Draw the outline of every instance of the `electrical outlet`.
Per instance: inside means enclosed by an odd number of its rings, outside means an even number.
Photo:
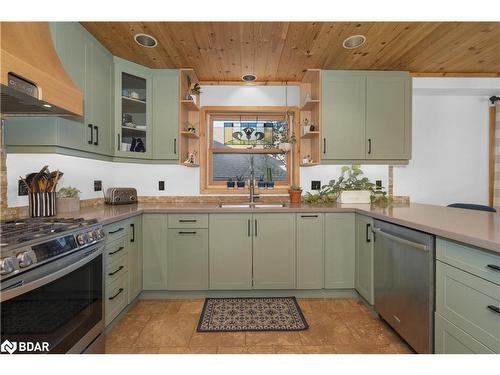
[[[94,191],[102,191],[102,181],[100,180],[94,180]]]
[[[166,190],[165,189],[165,181],[159,181],[158,187],[160,191]]]
[[[311,190],[320,190],[321,188],[321,181],[311,181]]]
[[[28,189],[25,183],[21,180],[19,180],[18,183],[18,196],[27,196],[28,194]]]
[[[376,188],[379,189],[383,188],[382,187],[382,180],[376,180],[375,185],[376,183]]]

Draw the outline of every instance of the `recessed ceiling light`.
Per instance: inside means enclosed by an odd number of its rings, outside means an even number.
[[[241,77],[242,81],[247,82],[253,82],[257,80],[257,76],[255,74],[251,73],[246,73]]]
[[[47,108],[51,108],[53,106],[49,105],[51,104],[45,103],[42,105]]]
[[[146,34],[137,34],[134,36],[134,40],[140,45],[147,48],[153,48],[157,46],[157,41],[153,36]]]
[[[344,48],[348,49],[352,49],[357,48],[363,45],[366,41],[366,37],[363,35],[353,35],[355,36],[351,36],[344,40],[343,45]]]

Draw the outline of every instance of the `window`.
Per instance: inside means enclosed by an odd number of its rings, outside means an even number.
[[[202,184],[202,190],[209,191],[227,192],[226,183],[229,178],[235,180],[242,175],[245,181],[249,181],[252,160],[254,167],[254,175],[257,180],[274,181],[276,189],[267,191],[271,193],[277,193],[281,189],[286,189],[291,184],[293,165],[293,156],[291,152],[283,153],[279,147],[280,140],[283,133],[289,132],[289,128],[293,128],[295,112],[290,112],[288,123],[284,121],[284,111],[261,111],[257,112],[233,111],[207,111],[205,115],[206,135],[206,165],[205,184]]]

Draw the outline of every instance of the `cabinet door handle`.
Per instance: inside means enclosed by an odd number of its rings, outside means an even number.
[[[368,154],[371,154],[372,150],[372,141],[370,137],[368,140]]]
[[[255,231],[255,237],[257,237],[258,233],[258,227],[257,220],[256,218],[254,223]]]
[[[119,266],[118,269],[115,270],[115,271],[108,273],[109,276],[113,276],[114,275],[120,271],[125,267],[123,266]]]
[[[318,215],[301,215],[302,218],[318,218]]]
[[[180,218],[179,223],[195,223],[198,221],[195,219],[181,219]]]
[[[109,231],[109,234],[112,234],[117,233],[125,229],[122,227],[118,228],[118,229],[113,231]]]
[[[323,154],[326,154],[326,138],[323,138]]]
[[[99,143],[99,131],[98,126],[95,126],[94,124],[94,129],[96,132],[96,139],[94,143],[95,146],[96,144],[96,147]]]
[[[177,138],[174,138],[173,143],[173,150],[174,154],[177,154]]]
[[[109,300],[113,300],[114,299],[125,290],[122,288],[120,288],[118,292],[113,296],[108,298]]]
[[[117,150],[120,151],[120,134],[117,134]]]
[[[498,314],[500,314],[500,308],[496,306],[492,305],[488,305],[487,308],[494,312]]]
[[[123,247],[119,247],[116,251],[110,252],[109,255],[113,255],[119,252],[125,248]]]
[[[132,229],[132,240],[131,238],[130,242],[135,242],[135,224],[130,224],[130,225]]]
[[[500,273],[500,266],[499,266],[495,264],[488,264],[487,267],[496,271],[499,271]]]
[[[251,221],[252,220],[248,219],[247,232],[248,237],[252,236],[251,235]]]
[[[366,226],[366,242],[371,242],[371,240],[369,236],[369,233],[371,228],[371,224],[367,223]]]
[[[88,144],[92,144],[94,143],[93,138],[93,124],[88,124],[88,128],[90,129],[90,139],[88,140]]]
[[[198,233],[195,231],[179,231],[178,234],[183,235],[194,235]]]

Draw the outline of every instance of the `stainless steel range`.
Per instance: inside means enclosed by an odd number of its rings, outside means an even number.
[[[104,328],[103,311],[103,243],[105,235],[103,228],[96,220],[37,218],[0,223],[0,272],[1,342],[10,341],[4,348],[16,348],[15,353],[66,353],[103,352],[103,340],[101,334]]]

